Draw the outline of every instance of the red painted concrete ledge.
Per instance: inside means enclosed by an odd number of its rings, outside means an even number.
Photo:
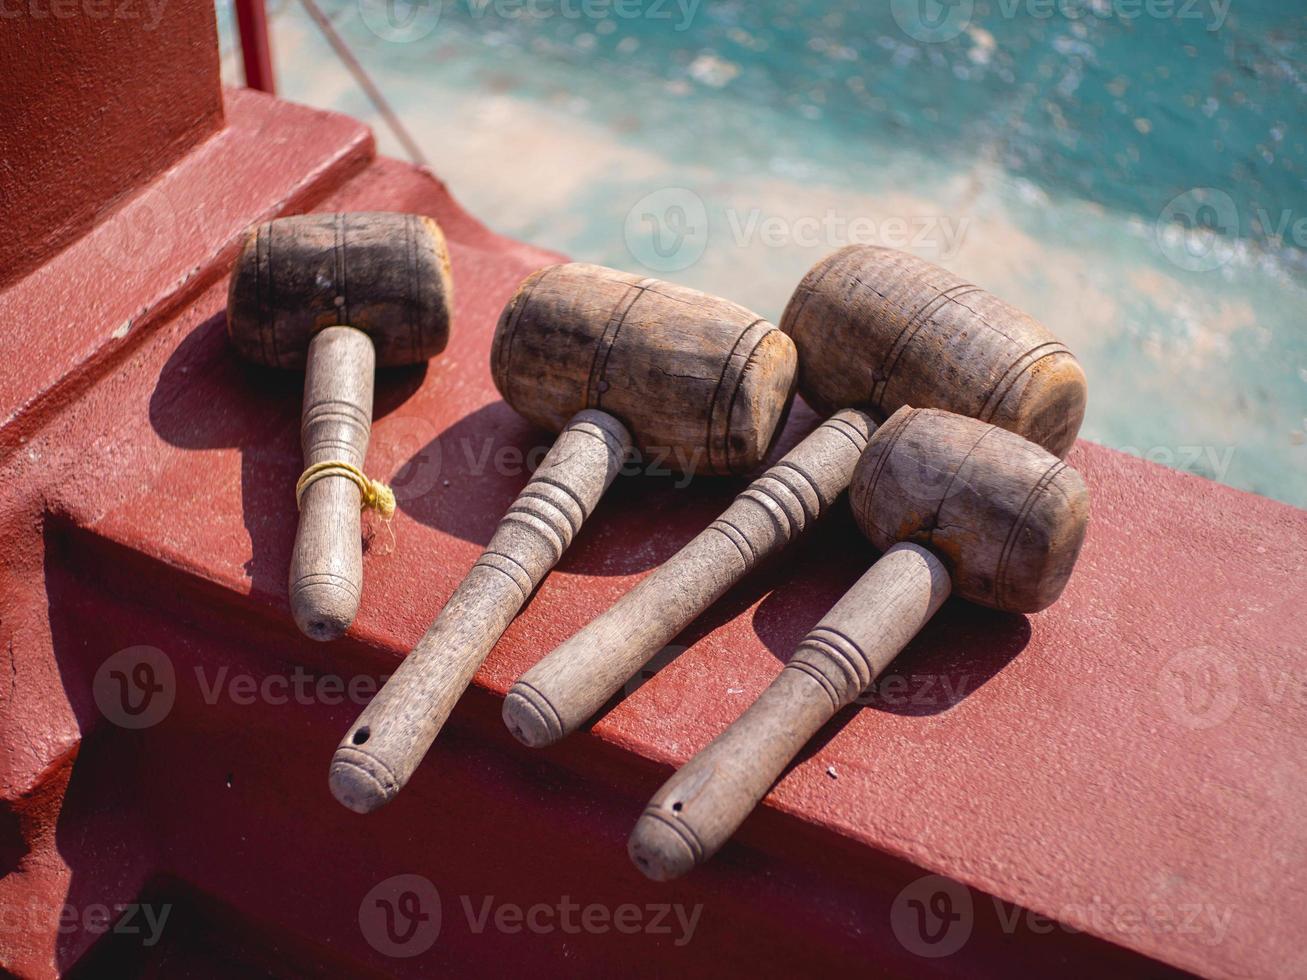
[[[1092,529],[1064,600],[1036,617],[1005,616],[952,602],[898,661],[875,698],[838,719],[718,857],[686,880],[660,886],[641,878],[623,853],[628,829],[666,774],[725,727],[769,681],[801,637],[874,557],[842,509],[776,566],[739,587],[681,638],[686,650],[582,733],[547,753],[523,749],[501,729],[498,704],[512,680],[700,530],[741,487],[727,480],[622,479],[491,656],[409,789],[369,818],[345,812],[327,792],[326,765],[357,708],[347,698],[390,670],[436,614],[528,476],[522,457],[548,441],[498,400],[485,367],[494,318],[522,275],[558,257],[498,237],[464,214],[432,175],[374,155],[366,130],[344,120],[248,93],[229,94],[225,130],[161,179],[185,223],[197,199],[209,209],[165,258],[136,253],[92,305],[69,257],[0,292],[0,309],[18,347],[43,352],[3,384],[0,610],[9,669],[0,689],[0,965],[26,977],[111,969],[154,975],[428,975],[444,969],[493,976],[520,964],[553,976],[591,971],[774,974],[850,968],[892,975],[1190,971],[1219,976],[1301,976],[1307,876],[1304,563],[1307,513],[1080,442],[1071,456],[1093,491]],[[450,348],[426,367],[381,377],[369,471],[396,479],[395,548],[369,547],[362,610],[347,639],[324,646],[300,637],[290,620],[284,589],[295,518],[300,378],[243,365],[224,342],[225,275],[240,229],[273,213],[360,208],[424,212],[441,222],[451,243],[458,306]],[[425,878],[439,895],[439,935],[414,956],[397,956],[362,909],[373,890],[397,874]],[[111,657],[141,645],[160,649],[172,674],[169,710],[147,727],[128,728],[104,695]],[[119,923],[138,905],[173,916],[154,946],[100,922]],[[568,903],[607,909],[607,926],[567,928]],[[517,908],[547,907],[549,929],[510,928]],[[792,414],[778,454],[817,422],[801,405]],[[618,931],[613,909],[638,907],[640,930]],[[105,225],[62,256],[119,232]],[[666,933],[650,926],[657,906],[668,906]],[[688,940],[673,911],[697,916]]]

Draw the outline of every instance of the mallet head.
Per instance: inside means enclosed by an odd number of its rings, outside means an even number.
[[[1060,596],[1077,558],[1086,531],[1089,504],[1086,486],[1078,473],[1048,451],[1004,429],[968,417],[932,409],[904,408],[899,409],[873,436],[858,463],[850,492],[851,507],[860,529],[882,551],[900,541],[914,542],[930,549],[949,569],[954,594],[983,605],[1012,612],[1031,613],[1047,607]]]
[[[581,408],[603,409],[629,428],[636,448],[646,459],[660,457],[668,468],[703,474],[744,474],[760,464],[778,433],[794,391],[797,356],[791,339],[763,318],[737,304],[691,289],[582,262],[544,268],[525,279],[501,315],[491,353],[492,376],[505,401],[527,419],[557,433]]]
[[[441,352],[447,343],[452,315],[449,259],[444,236],[435,221],[425,216],[383,212],[292,215],[260,224],[248,234],[230,279],[227,322],[230,341],[240,354],[251,361],[275,367],[304,368],[310,339],[323,327],[348,325],[369,335],[375,348],[378,367],[420,363]]]
[[[860,407],[883,419],[904,405],[942,409],[986,421],[1022,435],[1060,457],[1070,450],[1082,422],[1087,398],[1086,378],[1073,354],[1042,325],[1018,309],[936,265],[902,251],[857,244],[840,250],[818,263],[801,281],[781,318],[781,328],[793,338],[800,352],[799,389],[811,406],[826,414],[840,407]]]

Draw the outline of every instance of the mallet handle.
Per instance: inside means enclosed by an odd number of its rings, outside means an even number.
[[[520,741],[535,747],[551,744],[582,725],[628,680],[677,634],[751,570],[806,531],[848,486],[857,461],[875,427],[869,416],[855,409],[837,412],[746,489],[718,519],[606,611],[532,667],[512,687],[503,706],[504,722]]]
[[[627,849],[635,863],[648,876],[658,881],[677,877],[715,853],[767,792],[798,752],[835,713],[863,692],[931,617],[952,590],[949,575],[939,559],[917,544],[901,543],[892,547],[839,601],[801,643],[788,664],[743,715],[673,775],[654,796],[633,830]]]
[[[289,573],[289,597],[294,619],[304,633],[314,639],[329,640],[342,635],[355,618],[361,594],[362,567],[359,487],[346,476],[331,474],[306,486],[300,502],[299,520]],[[337,460],[362,469],[369,441],[372,415],[375,356],[374,345],[366,333],[348,326],[334,326],[320,330],[309,343],[303,401],[301,431],[304,465]]]
[[[392,799],[411,777],[481,663],[547,572],[555,565],[623,465],[632,441],[623,423],[603,411],[582,410],[571,419],[499,525],[487,547],[449,599],[434,623],[351,727],[335,752],[330,773],[331,790],[344,805],[358,812],[370,812]]]

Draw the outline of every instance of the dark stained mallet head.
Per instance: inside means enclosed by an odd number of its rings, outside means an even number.
[[[420,363],[442,352],[448,340],[452,315],[450,266],[444,235],[434,220],[426,216],[381,212],[293,215],[260,224],[248,234],[230,280],[227,325],[231,343],[244,358],[273,367],[304,368],[310,339],[323,327],[348,325],[370,336],[378,367]]]

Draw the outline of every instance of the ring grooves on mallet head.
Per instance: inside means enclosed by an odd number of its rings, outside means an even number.
[[[625,423],[644,462],[695,476],[746,473],[757,467],[773,444],[795,388],[797,354],[790,338],[752,311],[730,301],[681,286],[584,263],[571,263],[542,269],[527,278],[507,304],[497,324],[490,357],[492,378],[503,399],[522,416],[547,430],[558,431],[580,410],[597,407]]]
[[[1021,435],[1060,457],[1069,452],[1083,419],[1087,397],[1086,379],[1074,355],[1037,320],[988,292],[923,259],[893,249],[861,245],[842,248],[813,267],[796,290],[781,319],[780,328],[793,338],[800,352],[800,388],[807,402],[825,414],[845,405],[860,405],[884,419],[901,407],[938,408],[987,421]]]

